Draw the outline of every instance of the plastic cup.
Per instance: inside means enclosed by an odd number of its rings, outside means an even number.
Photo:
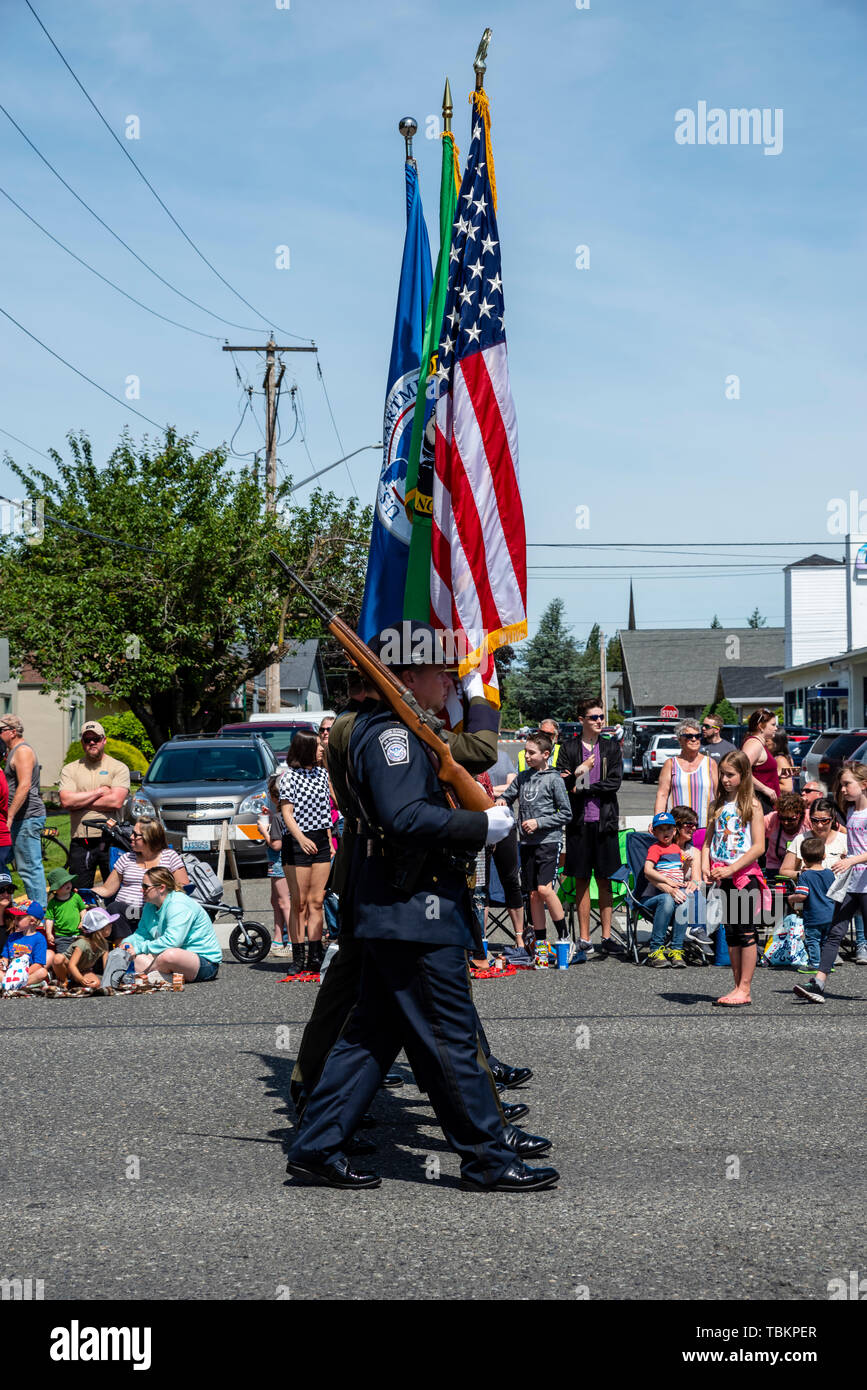
[[[557,969],[564,969],[568,968],[569,962],[569,952],[570,944],[568,940],[558,940],[555,945],[556,955],[556,965]]]

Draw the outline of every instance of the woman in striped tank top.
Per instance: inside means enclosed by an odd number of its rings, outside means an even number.
[[[701,733],[697,722],[686,720],[677,726],[676,732],[681,744],[680,754],[668,759],[661,770],[654,808],[654,815],[667,810],[669,806],[686,805],[695,812],[701,829],[707,826],[709,809],[717,790],[718,770],[716,762],[707,754],[700,751]]]

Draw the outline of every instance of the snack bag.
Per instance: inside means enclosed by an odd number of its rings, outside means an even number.
[[[766,946],[764,954],[764,962],[769,965],[789,967],[807,965],[808,960],[804,938],[803,924],[799,916],[794,912],[785,917],[780,927],[776,929]]]
[[[25,987],[27,983],[31,960],[29,950],[17,944],[14,949],[14,957],[7,968],[3,982],[3,988],[5,992],[12,992],[17,991]]]

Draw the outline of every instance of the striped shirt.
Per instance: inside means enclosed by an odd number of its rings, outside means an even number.
[[[683,805],[695,811],[700,828],[707,826],[712,789],[711,776],[711,761],[709,755],[703,755],[697,768],[689,774],[680,765],[678,757],[671,758],[671,807]]]

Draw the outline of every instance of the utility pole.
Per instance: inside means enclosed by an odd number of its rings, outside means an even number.
[[[285,373],[285,364],[281,363],[277,375],[275,353],[280,352],[317,352],[316,346],[278,346],[271,335],[265,347],[230,346],[226,344],[221,350],[235,353],[245,351],[266,352],[266,370],[263,382],[266,399],[266,511],[273,513],[276,509],[276,472],[277,408],[281,384]],[[276,654],[266,667],[266,713],[278,713],[280,709],[280,665],[279,658]]]
[[[606,641],[605,634],[600,632],[600,673],[601,695],[601,702],[605,717],[605,723],[607,726],[608,718],[607,675],[607,660]]]

